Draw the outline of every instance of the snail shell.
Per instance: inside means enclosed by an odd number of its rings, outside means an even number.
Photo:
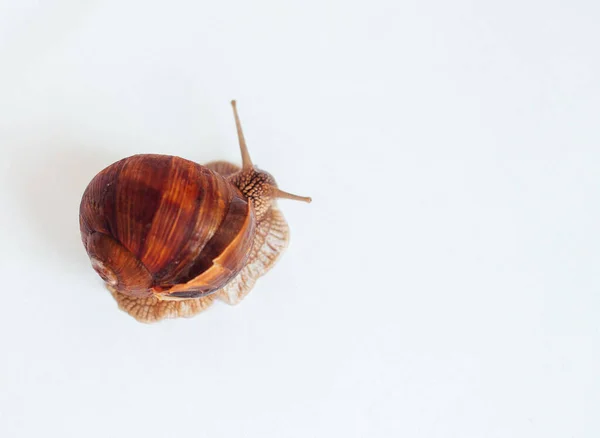
[[[218,290],[238,274],[249,256],[256,220],[251,204],[236,188],[220,175],[203,166],[178,157],[159,155],[138,155],[121,160],[105,169],[94,178],[83,195],[80,220],[83,241],[94,266],[101,276],[115,289],[140,296],[151,296],[150,287],[163,294],[179,298],[197,298]],[[181,287],[192,281],[186,288]]]

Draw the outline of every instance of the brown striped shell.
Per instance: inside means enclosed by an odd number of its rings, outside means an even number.
[[[178,157],[161,155],[137,155],[119,161],[109,166],[93,178],[84,193],[80,208],[80,224],[82,239],[94,267],[111,288],[128,296],[146,297],[154,295],[163,299],[184,299],[201,297],[213,293],[224,286],[237,275],[244,266],[252,248],[256,219],[252,204],[239,190],[224,177],[206,167]]]

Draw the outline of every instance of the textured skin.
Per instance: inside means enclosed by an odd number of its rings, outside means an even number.
[[[127,295],[142,297],[160,294],[166,298],[195,298],[213,293],[235,277],[245,264],[252,246],[256,219],[250,202],[225,178],[205,167],[181,158],[161,155],[137,155],[117,162],[100,172],[90,183],[83,196],[80,211],[80,222],[82,239],[94,266],[103,278],[116,290]]]
[[[204,310],[214,302],[215,294],[199,298],[174,301],[162,301],[154,296],[146,297],[136,297],[130,296],[120,293],[110,286],[107,286],[109,290],[117,302],[120,309],[126,312],[140,322],[149,323],[156,322],[166,318],[191,317]]]
[[[239,188],[244,196],[252,202],[256,215],[259,220],[267,213],[273,204],[272,192],[266,187],[276,186],[274,178],[266,172],[262,171],[259,173],[251,169],[232,174],[228,179]]]

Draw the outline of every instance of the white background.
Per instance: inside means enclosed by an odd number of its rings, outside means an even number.
[[[598,119],[600,99],[600,8],[597,1],[332,1],[0,1],[0,268],[3,298],[0,307],[0,437],[473,437],[600,437],[600,147]],[[292,231],[292,242],[284,257],[239,307],[218,304],[192,319],[143,325],[120,311],[89,263],[78,234],[78,200],[90,179],[105,166],[132,153],[170,153],[200,162],[216,159],[240,160],[229,100],[237,98],[252,157],[257,164],[275,175],[282,189],[314,197],[312,205],[281,201]]]

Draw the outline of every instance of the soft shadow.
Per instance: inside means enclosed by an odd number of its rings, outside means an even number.
[[[24,211],[24,217],[30,224],[29,228],[43,248],[47,249],[49,257],[60,257],[73,268],[90,264],[80,239],[79,222],[79,206],[82,195],[87,185],[96,174],[105,167],[120,158],[108,152],[83,146],[74,141],[51,141],[46,145],[30,150],[24,150],[22,155],[17,155],[18,162],[14,163],[11,181],[15,184],[14,190],[20,204]]]

